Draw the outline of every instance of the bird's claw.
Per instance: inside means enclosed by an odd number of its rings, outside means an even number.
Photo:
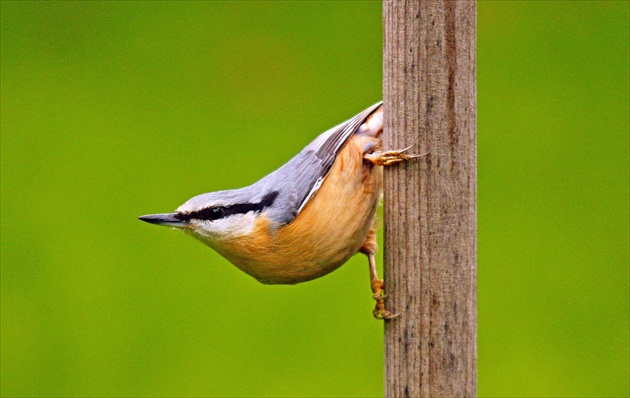
[[[393,314],[385,308],[385,304],[384,300],[387,296],[384,292],[383,288],[384,284],[383,280],[377,279],[372,279],[372,285],[373,297],[376,301],[376,304],[373,313],[374,318],[384,320],[388,320],[399,316],[399,314]]]
[[[383,299],[389,296],[388,294],[382,293],[377,293],[373,294],[373,299],[376,300]]]
[[[381,152],[375,152],[363,155],[365,159],[375,165],[382,166],[388,166],[400,162],[410,160],[426,155],[426,154],[419,155],[413,154],[406,155],[405,153],[414,146],[412,145],[403,149],[397,150],[393,150]]]
[[[389,320],[399,316],[401,314],[391,314],[391,312],[387,310],[378,311],[380,310],[376,309],[376,307],[373,311],[373,314],[374,318],[381,320]]]

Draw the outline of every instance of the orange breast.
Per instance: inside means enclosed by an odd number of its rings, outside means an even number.
[[[360,249],[373,223],[382,187],[382,168],[363,161],[363,150],[369,142],[376,141],[380,147],[380,140],[366,135],[354,135],[348,141],[338,156],[332,169],[319,190],[291,223],[275,231],[269,232],[270,221],[262,215],[255,226],[255,231],[247,236],[220,242],[215,242],[217,251],[242,270],[264,283],[273,284],[294,284],[310,280],[324,275],[338,268]]]

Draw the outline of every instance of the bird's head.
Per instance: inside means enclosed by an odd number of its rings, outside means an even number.
[[[177,228],[192,234],[205,243],[211,244],[216,241],[233,238],[249,234],[253,229],[258,218],[267,209],[273,205],[279,193],[275,191],[268,192],[262,195],[252,195],[247,188],[237,190],[221,191],[203,194],[193,197],[182,205],[174,212],[140,216],[139,219],[149,223]]]

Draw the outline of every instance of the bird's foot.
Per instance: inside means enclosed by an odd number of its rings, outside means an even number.
[[[385,300],[386,295],[383,290],[384,284],[383,280],[374,278],[371,284],[372,285],[373,297],[376,301],[375,307],[373,311],[373,316],[377,319],[388,320],[396,317],[400,314],[393,314],[385,308],[384,298]]]
[[[413,154],[405,154],[413,145],[406,148],[399,150],[393,150],[381,152],[382,151],[377,151],[372,153],[364,154],[363,158],[368,161],[378,166],[388,166],[400,162],[410,160],[426,155],[426,154],[419,155]]]

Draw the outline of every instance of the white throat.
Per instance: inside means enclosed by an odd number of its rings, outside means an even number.
[[[198,234],[210,240],[219,240],[229,238],[234,238],[239,236],[246,235],[252,231],[256,218],[256,213],[252,211],[245,214],[235,214],[227,217],[212,221],[202,220],[196,220],[192,221],[192,230]]]

